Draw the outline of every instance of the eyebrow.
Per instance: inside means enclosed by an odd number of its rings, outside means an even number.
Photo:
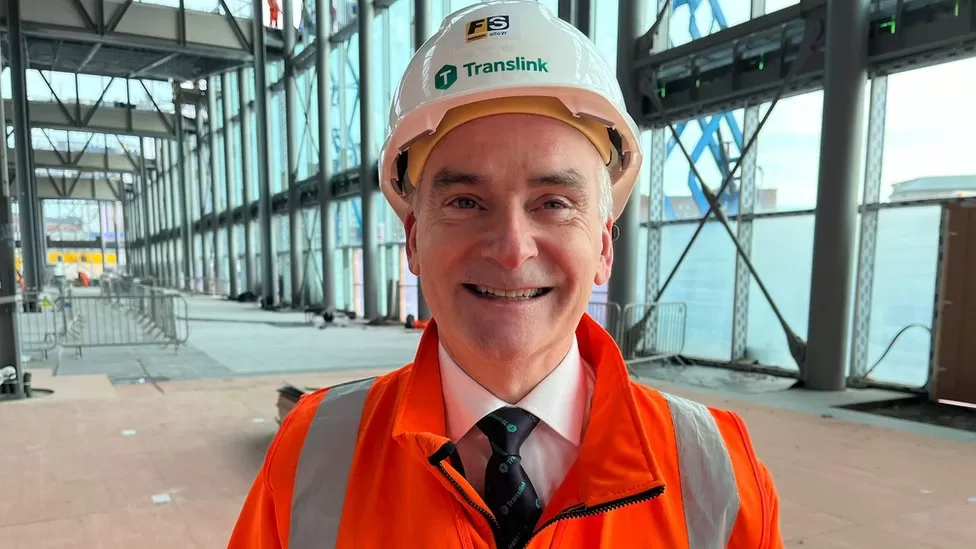
[[[529,182],[536,186],[547,186],[562,187],[585,193],[587,187],[585,178],[581,172],[573,168],[561,169],[530,177]],[[475,186],[484,183],[486,179],[480,175],[448,169],[440,169],[432,179],[432,190],[441,191],[457,186]]]

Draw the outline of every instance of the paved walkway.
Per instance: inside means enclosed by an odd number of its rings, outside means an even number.
[[[58,389],[54,395],[21,402],[0,404],[0,423],[11,426],[0,439],[0,470],[3,474],[0,508],[0,545],[6,549],[223,548],[244,497],[275,432],[275,391],[285,380],[303,386],[318,386],[376,372],[362,370],[338,373],[169,382],[160,384],[163,394],[152,385],[111,385],[103,375],[49,378],[37,371],[37,385]],[[774,474],[782,499],[782,526],[788,547],[881,549],[918,548],[972,549],[976,544],[976,504],[966,501],[976,495],[976,445],[717,397],[666,385],[667,390],[739,411],[745,417],[760,453]]]
[[[34,361],[35,386],[55,389],[55,394],[26,401],[0,403],[0,541],[2,549],[224,548],[241,504],[276,429],[276,389],[284,383],[317,387],[388,370],[411,359],[419,334],[398,328],[301,328],[302,314],[264,312],[250,306],[192,297],[189,346],[176,352],[151,347],[86,351],[82,360],[64,354],[59,377],[50,376],[50,363]],[[782,500],[782,527],[788,547],[808,549],[973,549],[976,545],[976,446],[976,435],[858,413],[831,407],[879,395],[852,390],[838,395],[784,391],[782,380],[711,370],[660,370],[649,384],[710,404],[736,410],[745,417],[759,453],[774,474]],[[172,381],[132,383],[146,372]]]

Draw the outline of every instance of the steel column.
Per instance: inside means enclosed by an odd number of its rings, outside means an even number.
[[[146,161],[144,145],[145,138],[140,138],[139,145],[140,173],[139,177],[140,193],[144,221],[142,234],[143,246],[144,264],[142,270],[142,276],[149,276],[151,272],[151,268],[154,261],[153,257],[151,239],[153,232],[150,222],[149,207],[149,192],[150,185]]]
[[[755,209],[757,160],[758,142],[747,151],[740,170],[740,180],[737,231],[737,237],[745,254],[751,256],[752,251],[753,221],[751,217]],[[733,361],[745,359],[748,339],[748,320],[751,274],[747,264],[742,255],[737,254],[734,289],[733,327],[731,357]],[[743,135],[750,136],[758,130],[759,114],[759,106],[750,106],[745,108],[743,124]],[[751,0],[751,19],[765,15],[765,0]],[[741,141],[739,145],[740,151],[742,147]]]
[[[870,319],[872,306],[879,210],[864,208],[860,217],[860,237],[858,257],[858,267],[856,280],[853,336],[854,340],[851,356],[850,378],[859,379],[865,374],[868,368],[870,335]],[[880,195],[886,119],[887,83],[887,76],[876,76],[871,81],[866,162],[862,203],[866,205],[879,203],[882,199]]]
[[[112,202],[112,213],[113,227],[115,239],[116,267],[116,273],[122,273],[121,238],[121,229],[123,226],[119,221],[120,206],[119,202]]]
[[[379,258],[376,239],[377,228],[376,201],[378,182],[374,172],[376,157],[372,126],[375,90],[371,87],[372,75],[372,25],[374,10],[372,0],[358,0],[360,121],[360,172],[361,190],[364,315],[367,321],[379,317],[379,288],[377,279]]]
[[[275,264],[274,241],[272,231],[271,187],[267,152],[261,149],[268,144],[268,118],[267,99],[268,91],[266,57],[266,33],[264,25],[255,25],[253,36],[255,83],[254,107],[256,115],[256,131],[257,143],[259,196],[258,201],[259,224],[261,238],[262,296],[263,306],[267,308],[275,307],[279,301],[275,272]],[[255,1],[253,4],[252,21],[263,21],[263,9],[266,3]]]
[[[208,80],[207,106],[208,110],[208,133],[210,176],[213,226],[212,227],[212,250],[213,257],[212,266],[214,288],[218,290],[219,295],[222,280],[219,256],[219,225],[218,221],[220,209],[219,192],[220,186],[218,172],[217,115],[216,78],[211,76]],[[201,238],[206,238],[205,233]]]
[[[11,87],[14,111],[13,116],[15,144],[15,172],[18,183],[19,205],[19,215],[21,227],[22,274],[26,289],[30,290],[39,288],[41,277],[38,267],[37,255],[41,248],[39,240],[43,237],[43,233],[38,234],[38,222],[36,218],[36,190],[35,179],[31,165],[32,148],[28,116],[28,103],[26,79],[27,64],[21,17],[21,0],[8,0],[7,5],[7,15]],[[31,309],[35,302],[31,299]]]
[[[198,103],[195,124],[197,139],[197,185],[198,207],[201,223],[201,255],[202,267],[201,271],[202,281],[201,291],[206,292],[210,286],[211,274],[211,265],[209,261],[208,240],[204,229],[206,216],[205,205],[205,164],[206,160],[204,153],[205,129],[203,121],[201,105]]]
[[[158,181],[159,186],[158,197],[158,204],[160,216],[160,244],[165,258],[162,267],[162,273],[165,281],[164,285],[169,286],[171,282],[171,266],[174,260],[169,238],[170,219],[169,210],[170,150],[168,141],[160,140],[162,166],[159,171],[160,177]]]
[[[650,185],[649,192],[649,218],[647,242],[645,295],[642,301],[649,304],[654,301],[660,287],[660,273],[662,225],[665,218],[664,173],[669,135],[667,128],[658,128],[651,131],[651,140],[648,160]],[[667,3],[668,7],[664,12],[662,20],[657,26],[651,47],[652,52],[662,51],[668,47],[671,11],[670,0],[653,0],[652,5],[656,5],[655,18],[663,5]],[[645,342],[652,345],[656,342],[658,315],[654,314],[648,318],[647,328],[644,332]]]
[[[558,17],[570,23],[578,29],[588,37],[592,37],[591,8],[591,0],[558,0]]]
[[[414,52],[418,51],[423,44],[433,32],[432,28],[430,0],[414,0],[414,31],[413,44]],[[423,320],[428,320],[432,317],[424,296],[421,281],[418,276],[417,285],[418,319]]]
[[[17,290],[14,228],[11,222],[12,216],[11,207],[13,200],[13,194],[8,177],[10,169],[4,169],[0,175],[0,366],[13,365],[16,372],[15,393],[18,398],[24,398],[21,360],[16,325],[16,304],[14,300]],[[0,166],[8,166],[7,148],[5,145],[0,152]],[[0,120],[5,120],[4,102],[0,100]]]
[[[167,189],[168,195],[167,199],[169,208],[170,220],[170,245],[172,252],[173,262],[170,269],[172,280],[171,287],[179,289],[181,277],[180,272],[180,258],[178,209],[177,188],[177,162],[178,154],[174,142],[167,142],[167,148],[169,149],[170,167],[168,173],[168,185]]]
[[[608,288],[608,300],[619,304],[621,308],[638,301],[637,275],[638,263],[637,259],[640,225],[640,190],[633,193],[621,215],[616,221],[619,236],[614,245],[614,265]],[[623,91],[628,111],[635,113],[639,111],[641,101],[638,83],[635,78],[634,62],[638,49],[638,41],[647,31],[644,22],[650,4],[648,0],[634,0],[619,3],[618,21],[617,76]]]
[[[133,274],[129,269],[130,265],[134,268],[138,260],[135,257],[132,248],[132,242],[128,236],[135,235],[138,231],[135,218],[130,218],[129,214],[130,206],[130,199],[123,190],[122,199],[117,209],[121,209],[121,217],[123,226],[128,225],[125,229],[127,234],[127,238],[123,246],[126,253],[126,266],[129,274]],[[120,261],[117,255],[117,269],[120,265]],[[117,230],[116,239],[120,238]]]
[[[253,175],[251,169],[251,122],[248,110],[250,90],[247,84],[246,69],[239,69],[237,73],[238,95],[241,108],[241,164],[242,172],[241,182],[242,186],[243,220],[245,247],[244,253],[245,259],[245,280],[246,288],[250,291],[257,291],[251,221],[251,184]]]
[[[335,209],[329,182],[334,172],[331,141],[331,129],[335,122],[331,118],[331,72],[329,56],[331,51],[330,35],[332,26],[330,1],[316,0],[316,67],[317,73],[319,186],[320,234],[322,253],[322,278],[323,306],[329,309],[336,308],[335,251],[335,238],[334,229],[336,220]]]
[[[744,253],[751,256],[752,248],[753,221],[750,217],[755,208],[757,159],[758,143],[748,149],[742,163],[739,194],[739,217],[737,225],[737,236]],[[748,334],[748,316],[750,283],[752,279],[748,266],[742,255],[737,254],[735,276],[731,360],[745,359]],[[744,115],[744,134],[750,136],[758,130],[759,118],[759,106],[751,106],[746,109]]]
[[[845,387],[849,337],[849,307],[851,303],[851,283],[857,218],[859,173],[863,135],[862,112],[867,74],[867,32],[868,0],[828,0],[827,11],[823,124],[815,223],[807,355],[802,371],[805,387],[816,390],[841,390]]]
[[[180,235],[183,240],[183,276],[184,280],[180,287],[189,289],[193,281],[193,265],[194,261],[193,244],[193,239],[190,233],[190,209],[186,170],[186,133],[183,128],[185,124],[184,122],[182,105],[178,105],[176,109],[176,162],[179,169],[179,178],[177,185],[180,206],[179,215],[183,221],[180,227]]]
[[[221,94],[223,118],[224,149],[226,208],[228,214],[226,218],[227,246],[228,262],[227,269],[229,281],[229,295],[235,297],[239,294],[236,244],[235,233],[235,226],[230,212],[234,209],[235,205],[233,201],[235,179],[234,174],[232,124],[231,120],[230,73],[224,73],[221,78]],[[286,17],[286,22],[291,20]],[[286,5],[291,3],[286,1]]]
[[[291,296],[290,301],[293,307],[302,302],[303,258],[303,244],[302,215],[297,187],[298,154],[299,156],[297,111],[298,105],[296,77],[293,60],[296,43],[296,30],[293,24],[292,3],[287,1],[283,5],[284,72],[286,145],[286,188],[288,192],[288,207],[289,223]]]
[[[107,261],[106,254],[107,256],[106,241],[106,228],[105,203],[102,201],[97,201],[99,217],[99,237],[103,271],[107,268]]]

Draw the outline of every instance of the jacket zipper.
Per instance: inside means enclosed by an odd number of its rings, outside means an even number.
[[[638,494],[592,507],[581,505],[566,509],[543,524],[529,536],[521,546],[525,547],[537,535],[549,526],[559,521],[596,515],[631,505],[652,500],[663,494],[666,489],[663,485]],[[492,529],[496,536],[500,530],[500,525],[491,513],[472,500],[456,480],[449,473],[443,465],[443,459],[455,451],[454,443],[448,442],[434,455],[429,458],[430,462],[436,465],[439,470],[462,496],[467,503],[485,517]]]
[[[631,496],[612,501],[607,503],[591,507],[587,507],[582,505],[564,510],[543,524],[536,530],[532,534],[524,543],[523,547],[528,545],[530,541],[549,526],[559,521],[563,520],[587,517],[607,512],[631,505],[652,500],[663,494],[665,490],[665,486],[660,486],[650,490]]]
[[[486,518],[494,534],[497,535],[500,530],[500,525],[490,512],[479,505],[471,499],[457,481],[451,476],[442,463],[438,462],[437,466],[440,471],[450,482],[461,495],[468,504]]]

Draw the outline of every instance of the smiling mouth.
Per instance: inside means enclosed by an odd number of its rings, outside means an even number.
[[[478,297],[494,299],[500,299],[514,301],[525,301],[541,297],[552,291],[551,287],[534,288],[515,290],[506,290],[471,284],[462,284],[467,290]]]

